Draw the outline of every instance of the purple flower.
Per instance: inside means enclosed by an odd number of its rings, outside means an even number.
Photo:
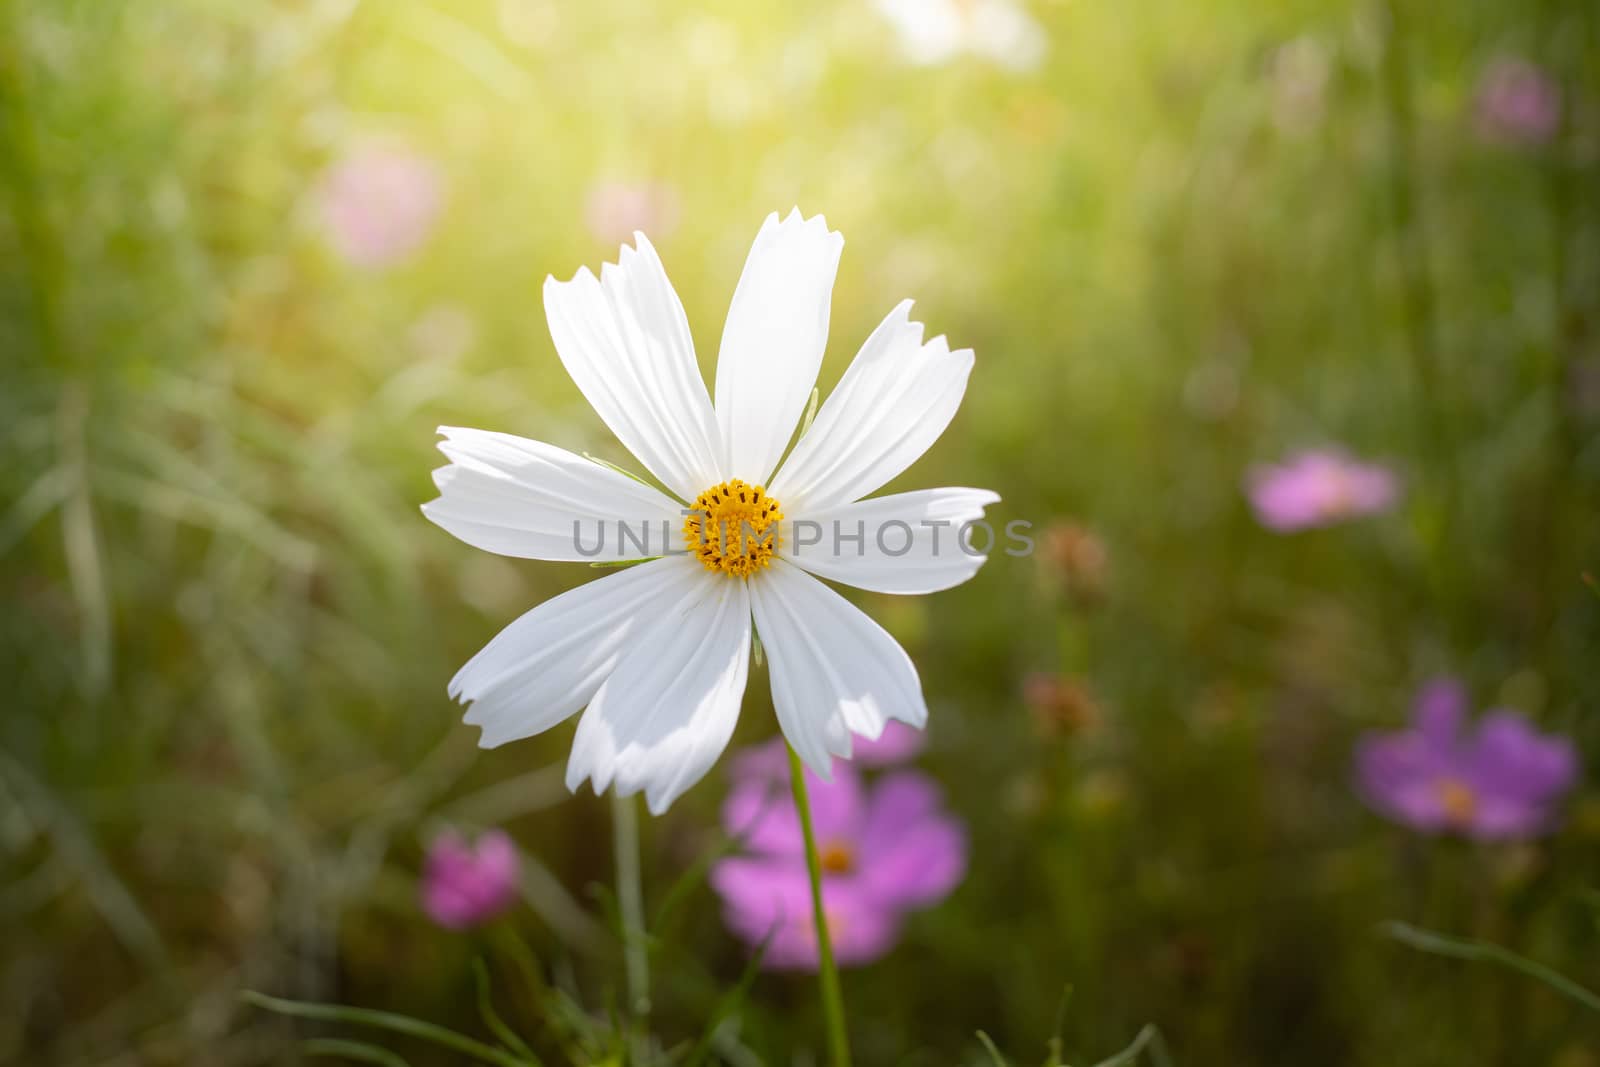
[[[1386,816],[1423,833],[1462,833],[1478,839],[1518,839],[1536,835],[1551,829],[1560,799],[1574,785],[1577,775],[1576,749],[1566,738],[1538,733],[1523,717],[1509,710],[1490,711],[1469,732],[1463,729],[1468,699],[1459,681],[1443,677],[1427,684],[1417,696],[1412,726],[1400,732],[1367,735],[1359,743],[1356,755],[1356,783],[1367,803]]]
[[[518,895],[518,856],[512,840],[503,831],[493,830],[480,835],[474,845],[454,833],[443,833],[428,845],[421,888],[423,908],[435,922],[452,929],[462,929],[487,922],[512,904]]]
[[[321,207],[323,221],[335,250],[348,261],[362,267],[378,267],[396,262],[416,250],[431,232],[443,202],[443,181],[434,162],[405,150],[370,144],[356,150],[329,169],[322,186]]]
[[[1477,94],[1477,113],[1480,130],[1489,139],[1535,146],[1549,141],[1559,129],[1561,113],[1561,92],[1554,79],[1541,68],[1527,61],[1512,57],[1502,57],[1487,65],[1481,77]]]
[[[939,788],[930,778],[915,771],[889,772],[868,789],[850,764],[837,764],[831,784],[806,772],[813,824],[823,870],[823,900],[835,956],[842,965],[865,964],[885,955],[896,942],[904,912],[940,901],[962,881],[966,865],[966,841],[962,825],[943,811]],[[747,855],[718,862],[710,881],[723,900],[725,921],[735,934],[754,947],[771,937],[763,963],[768,968],[816,970],[818,957],[802,831],[784,770],[782,775],[739,774],[722,812],[725,830],[744,839]]]
[[[1336,450],[1315,450],[1299,453],[1281,465],[1261,467],[1252,472],[1247,490],[1260,521],[1269,528],[1283,532],[1333,524],[1348,519],[1383,512],[1392,507],[1400,496],[1397,476],[1386,467],[1359,462]]]

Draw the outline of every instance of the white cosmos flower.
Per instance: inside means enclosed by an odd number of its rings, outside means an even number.
[[[585,267],[569,283],[547,278],[543,298],[560,361],[601,418],[666,491],[550,444],[488,431],[445,427],[440,448],[452,462],[434,473],[441,496],[423,506],[428,518],[467,543],[503,555],[548,560],[651,559],[557,596],[514,621],[460,670],[449,687],[488,748],[545,731],[583,709],[568,766],[567,784],[645,794],[657,814],[705,774],[730,740],[746,685],[753,624],[769,660],[773,701],[782,731],[809,767],[827,777],[832,757],[850,757],[852,734],[876,740],[890,718],[921,728],[928,714],[913,662],[884,629],[815,576],[886,594],[926,594],[967,581],[985,560],[956,536],[999,497],[982,489],[944,488],[863,499],[907,468],[937,439],[958,409],[973,362],[971,350],[950,350],[943,336],[925,342],[904,301],[876,328],[786,460],[783,455],[810,396],[826,344],[832,288],[844,240],[818,216],[804,220],[798,211],[764,220],[738,283],[723,334],[712,404],[700,375],[684,310],[643,233],[596,277]]]

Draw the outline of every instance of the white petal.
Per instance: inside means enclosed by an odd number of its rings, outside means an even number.
[[[812,390],[826,345],[832,290],[844,239],[828,229],[822,215],[803,220],[796,208],[781,223],[776,213],[769,215],[755,239],[733,298],[722,340],[716,378],[716,414],[723,438],[729,475],[763,487],[781,458]]]
[[[942,433],[960,405],[974,360],[970,349],[950,351],[943,335],[923,344],[923,324],[909,320],[910,300],[897,306],[872,333],[771,484],[770,492],[791,516],[857,500],[878,489],[920,457]]]
[[[633,644],[581,717],[566,775],[570,790],[590,778],[597,793],[614,781],[623,796],[645,790],[651,812],[659,814],[707,772],[731,739],[746,684],[751,632],[747,582],[708,573],[688,556],[677,558],[700,573],[674,602],[655,608],[634,636]]]
[[[748,583],[756,623],[770,667],[774,705],[783,732],[808,767],[825,777],[830,771],[830,756],[850,756],[850,733],[877,740],[888,720],[895,719],[921,729],[928,716],[916,670],[907,654],[881,626],[838,594],[799,569],[779,560]]]
[[[973,577],[1002,532],[973,530],[962,536],[964,524],[981,520],[986,506],[999,502],[999,496],[984,489],[942,488],[893,494],[813,512],[783,524],[778,554],[816,575],[868,590],[896,594],[926,594],[953,587]]]
[[[445,439],[438,447],[453,463],[433,471],[440,497],[421,507],[427,518],[470,545],[502,555],[556,561],[585,561],[635,559],[681,550],[682,506],[660,492],[621,473],[554,446],[507,434],[453,427],[438,428]]]
[[[599,280],[585,266],[569,283],[547,278],[544,287],[545,307],[552,337],[563,365],[586,398],[626,448],[669,489],[687,501],[720,480],[719,441],[715,418],[696,360],[685,313],[652,246],[642,234],[635,234],[638,250],[623,245],[618,264],[603,264]]]
[[[613,670],[627,640],[680,600],[698,578],[699,566],[680,555],[648,562],[588,583],[539,605],[505,628],[459,671],[450,684],[450,696],[471,704],[464,721],[482,728],[479,745],[488,748],[539,733],[561,722],[587,704]]]

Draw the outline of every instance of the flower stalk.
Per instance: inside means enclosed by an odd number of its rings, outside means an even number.
[[[803,766],[792,745],[786,745],[793,795],[803,834],[811,893],[814,925],[819,957],[819,975],[832,1067],[849,1067],[851,1061],[845,1024],[841,988],[828,930],[824,905],[821,861],[815,838]]]
[[[645,1059],[644,1027],[650,1010],[649,978],[641,876],[638,814],[634,797],[612,793],[614,857],[617,881],[618,904],[622,926],[624,960],[628,1006],[632,1021],[629,1027],[632,1063],[642,1063]]]

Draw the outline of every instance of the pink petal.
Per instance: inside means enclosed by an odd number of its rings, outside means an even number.
[[[877,901],[898,907],[925,906],[945,897],[962,881],[966,870],[967,850],[965,833],[960,823],[942,812],[938,787],[929,777],[907,770],[884,778],[873,792],[859,854],[860,878]]]
[[[864,767],[877,767],[888,766],[904,762],[916,756],[926,745],[926,735],[923,731],[895,720],[889,720],[878,740],[870,740],[858,735],[853,740],[852,762]]]
[[[712,886],[724,901],[724,917],[731,931],[752,948],[771,938],[762,965],[769,969],[815,970],[819,962],[808,879],[802,863],[774,860],[728,859],[717,864],[711,875]],[[849,879],[826,879],[823,886],[824,907],[835,957],[841,965],[858,965],[880,958],[893,946],[898,934],[898,912],[878,904]]]
[[[750,772],[748,767],[766,768],[768,758],[764,753],[750,764],[740,764],[744,771],[735,770],[738,776],[721,812],[724,831],[742,840],[749,851],[774,855],[803,855],[803,835],[792,799],[786,757],[779,773],[769,774]],[[835,763],[833,782],[825,782],[808,771],[806,777],[814,830],[820,845],[830,840],[855,840],[863,814],[862,789],[858,773],[843,761]]]

